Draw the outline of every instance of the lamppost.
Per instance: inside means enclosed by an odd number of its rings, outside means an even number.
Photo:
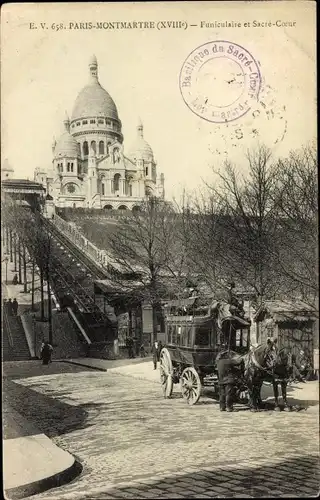
[[[5,262],[6,270],[6,275],[5,284],[8,284],[8,268],[9,256],[7,255],[6,254],[3,260]]]
[[[32,315],[33,337],[34,335],[34,353],[35,359],[37,356],[37,339],[36,322],[36,316],[34,312]]]

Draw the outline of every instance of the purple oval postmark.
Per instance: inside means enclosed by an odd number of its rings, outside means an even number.
[[[261,84],[261,77],[258,64],[250,53],[240,45],[231,42],[218,40],[203,44],[191,52],[183,64],[180,74],[179,83],[182,96],[186,104],[193,113],[208,121],[216,123],[224,123],[234,121],[245,115],[258,100]]]

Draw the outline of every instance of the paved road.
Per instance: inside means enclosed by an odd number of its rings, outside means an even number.
[[[158,384],[111,371],[99,372],[63,363],[54,363],[47,368],[28,362],[15,369],[15,364],[5,366],[5,392],[11,403],[30,419],[58,445],[75,455],[84,467],[83,474],[72,483],[33,497],[41,499],[56,499],[165,498],[261,497],[317,496],[319,488],[319,462],[318,413],[314,407],[302,412],[280,413],[269,411],[254,414],[240,406],[235,414],[220,413],[217,402],[206,392],[197,405],[190,407],[182,400],[177,389],[174,393],[174,399],[163,400]],[[23,378],[16,378],[21,372]]]

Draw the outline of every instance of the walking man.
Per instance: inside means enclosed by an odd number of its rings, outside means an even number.
[[[17,316],[18,310],[18,303],[16,298],[15,297],[12,303],[12,307],[13,315],[16,316]]]
[[[159,344],[158,346],[158,341],[155,341],[152,347],[153,362],[154,366],[154,370],[156,370],[157,366],[158,356],[158,350]]]
[[[140,357],[142,358],[146,356],[145,348],[143,342],[140,346]]]
[[[41,350],[41,354],[42,362],[43,365],[48,365],[50,362],[51,364],[51,358],[53,350],[53,348],[51,344],[50,345],[48,341],[45,341],[43,346]]]
[[[219,383],[219,395],[220,411],[225,411],[232,412],[235,395],[236,387],[238,379],[241,378],[242,372],[243,361],[240,357],[238,358],[232,358],[228,351],[221,354],[217,362],[218,375]]]
[[[158,351],[157,360],[160,361],[160,354],[163,347],[162,343],[160,340],[158,343]]]
[[[13,305],[12,300],[10,297],[7,304],[7,307],[8,315],[11,316],[13,315]]]

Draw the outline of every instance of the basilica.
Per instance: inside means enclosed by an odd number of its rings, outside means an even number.
[[[60,138],[52,144],[53,159],[51,168],[47,170],[39,168],[35,170],[34,180],[44,186],[57,207],[123,209],[136,210],[146,197],[153,196],[164,198],[164,175],[157,176],[157,168],[152,148],[144,138],[143,124],[138,122],[136,139],[128,154],[124,154],[122,126],[115,103],[109,94],[101,85],[98,78],[98,62],[94,55],[89,62],[89,82],[80,92],[76,99],[71,118],[66,116],[64,122],[64,131]]]

